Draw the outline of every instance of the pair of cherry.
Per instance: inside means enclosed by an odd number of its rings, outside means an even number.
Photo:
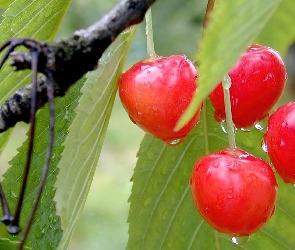
[[[207,155],[199,159],[195,165],[190,180],[191,189],[195,204],[199,212],[210,225],[217,230],[235,236],[246,236],[260,229],[274,212],[277,193],[277,184],[275,176],[269,164],[263,160],[237,148],[228,148],[218,152]],[[122,102],[132,121],[145,131],[168,144],[173,145],[180,143],[198,122],[202,107],[200,106],[191,120],[179,131],[174,130],[176,124],[188,106],[197,90],[196,82],[198,78],[196,67],[184,55],[175,55],[166,58],[155,56],[140,61],[122,75],[119,81],[119,92]],[[284,89],[286,78],[286,70],[283,62],[278,53],[273,49],[258,45],[251,45],[241,57],[229,74],[232,83],[230,91],[231,106],[234,124],[238,128],[247,128],[266,117],[279,99]],[[270,159],[277,171],[286,182],[295,183],[295,167],[292,170],[293,154],[295,147],[295,103],[290,103],[276,110],[269,120],[265,141]],[[209,96],[215,111],[215,117],[217,121],[225,120],[225,113],[223,89],[220,83]]]

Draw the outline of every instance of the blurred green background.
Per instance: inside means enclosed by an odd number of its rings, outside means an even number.
[[[130,121],[117,98],[114,107],[101,155],[96,172],[84,210],[75,229],[69,249],[74,250],[83,249],[120,250],[125,248],[128,238],[128,225],[127,221],[129,207],[128,200],[132,185],[130,181],[136,161],[136,154],[144,133]],[[201,35],[202,20],[204,16],[206,4],[206,0],[158,0],[152,8],[155,46],[157,54],[165,56],[182,53],[192,59],[198,48],[197,43]],[[106,13],[119,1],[117,0],[73,0],[65,18],[57,35],[57,39],[66,38],[78,29],[86,28]],[[126,65],[126,69],[139,60],[143,59],[146,55],[145,25],[141,24],[133,41]],[[23,140],[27,127],[23,124],[18,124],[12,139],[0,158],[1,170],[2,174],[9,161],[15,153],[17,148]],[[281,103],[294,98],[295,46],[286,59],[288,64],[289,82],[285,95]]]

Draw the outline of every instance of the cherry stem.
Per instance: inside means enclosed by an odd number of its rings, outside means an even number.
[[[231,80],[229,76],[227,74],[223,79],[222,83],[224,95],[225,110],[226,116],[227,131],[228,137],[229,147],[233,149],[236,148],[235,133],[235,126],[232,119],[232,115],[230,98],[230,94]]]
[[[154,47],[153,34],[152,21],[152,17],[151,8],[149,8],[149,9],[146,13],[145,20],[146,18],[146,27],[147,45],[147,50],[148,56],[152,57],[156,55]]]

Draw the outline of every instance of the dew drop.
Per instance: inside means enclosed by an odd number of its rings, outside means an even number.
[[[288,127],[288,125],[286,121],[283,121],[282,124],[283,129],[284,128]]]
[[[263,125],[260,123],[258,122],[254,124],[254,127],[258,130],[263,131],[265,129]]]
[[[248,242],[249,236],[233,236],[231,239],[232,242],[237,245],[242,245],[246,244],[247,240]]]
[[[265,141],[263,139],[262,145],[261,146],[263,151],[266,153],[268,152],[267,145]]]
[[[208,214],[209,212],[209,208],[207,207],[206,206],[203,210],[204,214]]]
[[[50,214],[48,217],[48,221],[50,222],[51,226],[51,227],[57,223],[58,221],[56,217],[54,216],[56,215]]]
[[[148,197],[150,198],[148,198],[144,201],[143,205],[146,207],[150,205],[152,201],[152,198]]]
[[[262,220],[262,223],[265,223],[266,222],[268,218],[266,217],[265,216]]]
[[[155,111],[157,111],[159,109],[155,106],[154,106],[151,108]]]
[[[241,131],[245,132],[249,132],[252,131],[248,128],[240,128]]]
[[[167,141],[166,143],[171,146],[175,146],[179,144],[184,140],[180,138],[179,139],[175,139]]]
[[[219,166],[219,162],[214,162],[212,166],[215,168],[218,168]]]
[[[49,18],[52,12],[53,11],[47,11],[49,12],[45,12],[45,18]]]
[[[227,125],[225,121],[223,121],[225,120],[221,121],[221,128],[224,133],[227,133]]]
[[[53,214],[51,214],[48,216],[48,220],[51,224],[53,222],[54,218]]]
[[[35,231],[35,236],[37,239],[41,239],[45,234],[44,228],[43,230],[39,227],[41,226],[37,226],[36,230]]]
[[[139,111],[138,111],[137,115],[139,116],[137,117],[142,117],[143,115],[143,113]],[[136,123],[135,121],[134,123]]]
[[[18,197],[16,193],[12,191],[11,194],[12,197],[17,198]]]

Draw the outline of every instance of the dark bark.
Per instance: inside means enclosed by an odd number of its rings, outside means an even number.
[[[64,96],[68,89],[87,72],[95,69],[99,60],[103,53],[119,34],[127,28],[142,21],[148,8],[157,0],[123,0],[107,14],[87,29],[76,31],[73,36],[68,39],[48,44],[44,42],[32,41],[38,44],[39,55],[38,62],[38,72],[45,74],[38,79],[38,108],[44,106],[48,101],[45,82],[46,82],[46,73],[51,71],[55,85],[54,88],[55,97]],[[0,105],[0,133],[15,125],[18,121],[30,122],[30,110],[32,93],[30,84],[18,90],[2,105]],[[13,52],[9,56],[13,59],[11,64],[15,70],[23,70],[31,67],[31,53]],[[19,43],[32,50],[32,47],[24,45],[24,43]]]

